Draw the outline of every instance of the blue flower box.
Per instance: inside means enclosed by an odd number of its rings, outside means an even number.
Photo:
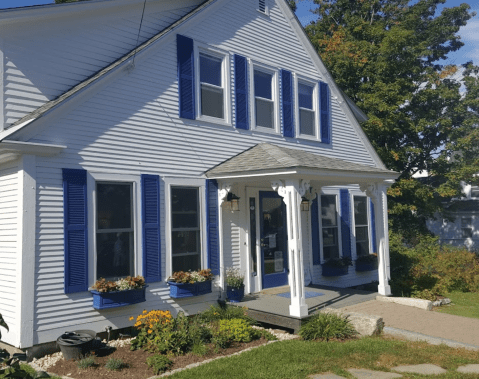
[[[376,262],[372,262],[364,263],[356,261],[356,271],[358,272],[373,271],[377,269],[378,268],[378,264],[376,260]]]
[[[227,289],[226,293],[228,301],[235,303],[239,302],[243,299],[244,295],[244,285],[240,288],[238,288],[227,286]]]
[[[335,276],[343,276],[348,274],[348,267],[350,266],[339,267],[335,267],[322,264],[322,276],[330,277]]]
[[[210,282],[209,280],[204,282],[197,282],[192,284],[190,283],[185,283],[167,282],[170,287],[170,298],[184,298],[202,295],[212,292],[211,280]]]
[[[99,292],[95,290],[91,290],[93,297],[93,308],[100,310],[119,307],[126,306],[146,301],[145,292],[147,286],[146,284],[143,288],[139,289],[135,289],[122,291],[104,292]]]

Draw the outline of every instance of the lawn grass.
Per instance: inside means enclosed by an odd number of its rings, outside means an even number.
[[[452,300],[452,305],[443,306],[436,308],[438,312],[461,316],[473,318],[479,318],[479,293],[475,293],[469,292],[465,293],[461,292],[455,292],[445,295]]]
[[[236,356],[220,359],[196,368],[186,370],[170,376],[171,379],[198,379],[217,378],[240,379],[248,378],[261,379],[304,379],[313,374],[331,372],[349,378],[353,378],[345,370],[349,368],[363,368],[384,371],[388,371],[396,365],[429,363],[436,364],[448,370],[447,374],[433,376],[437,378],[478,378],[477,375],[458,374],[455,370],[460,365],[479,362],[479,352],[450,348],[444,345],[439,346],[429,345],[424,342],[414,342],[398,340],[384,337],[369,337],[345,342],[321,342],[296,340],[273,343]],[[428,376],[420,376],[403,374],[403,378],[423,378]]]

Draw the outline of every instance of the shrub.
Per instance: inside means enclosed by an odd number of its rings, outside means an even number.
[[[213,336],[212,341],[217,347],[226,348],[230,346],[232,342],[249,342],[254,339],[257,339],[261,337],[261,332],[252,328],[247,321],[240,319],[232,319],[230,320],[219,320],[213,329]]]
[[[248,324],[253,325],[257,323],[254,319],[250,318],[246,313],[246,308],[242,308],[234,306],[224,305],[219,305],[215,306],[211,305],[210,308],[200,313],[197,317],[204,323],[212,322],[222,320],[240,319],[245,320]]]
[[[111,371],[115,371],[121,370],[124,366],[122,359],[119,359],[111,358],[106,362],[105,367],[105,368]]]
[[[151,356],[146,359],[147,365],[152,368],[155,374],[157,375],[164,372],[170,368],[171,367],[173,363],[168,357],[163,355],[155,354],[155,355]]]
[[[76,362],[78,368],[81,369],[86,369],[93,366],[95,363],[94,357],[86,357]]]
[[[348,317],[343,317],[332,314],[320,313],[315,315],[306,323],[301,326],[299,334],[304,340],[324,340],[328,341],[333,338],[342,339],[350,338],[358,334],[347,318]]]
[[[138,336],[132,341],[130,349],[135,350],[142,347],[147,345],[151,341],[159,334],[161,334],[163,329],[172,321],[172,316],[169,311],[165,311],[153,310],[148,313],[145,309],[143,313],[138,316],[134,325],[134,326],[139,332]],[[129,319],[132,320],[133,316]]]

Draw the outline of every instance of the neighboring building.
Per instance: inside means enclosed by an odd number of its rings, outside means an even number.
[[[244,272],[247,294],[271,287],[290,284],[291,294],[290,314],[299,317],[308,314],[303,287],[309,283],[346,287],[378,280],[380,294],[390,295],[386,189],[398,175],[386,169],[354,117],[354,108],[336,86],[285,0],[147,0],[142,20],[143,0],[96,0],[84,2],[0,10],[0,310],[11,330],[2,332],[2,341],[24,348],[54,340],[66,330],[120,328],[132,325],[128,319],[149,308],[196,313],[224,295],[224,269],[234,265]],[[105,310],[94,310],[89,289],[99,277],[115,278],[128,275],[144,275],[149,285],[144,303]],[[172,299],[165,281],[173,271],[210,267],[216,275],[212,294],[185,299]],[[375,252],[379,255],[379,270],[358,272],[351,266],[347,276],[323,277],[320,265],[331,258],[361,256]],[[231,211],[231,193],[240,198],[239,211]],[[310,210],[301,210],[301,202],[311,204]]]
[[[471,251],[479,251],[479,187],[468,184],[462,184],[463,198],[451,200],[445,207],[445,211],[444,216],[438,216],[434,219],[427,220],[427,226],[430,231],[439,237],[441,242],[455,246],[464,246]]]

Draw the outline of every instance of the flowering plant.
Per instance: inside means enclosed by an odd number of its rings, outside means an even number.
[[[167,281],[171,282],[182,283],[188,283],[193,284],[198,282],[202,282],[209,281],[213,279],[213,275],[210,269],[203,269],[205,270],[182,272],[184,271],[175,272],[169,277]]]
[[[372,263],[376,263],[378,258],[376,253],[372,253],[374,254],[363,255],[358,257],[356,261],[356,262],[366,264]]]
[[[139,289],[143,288],[145,285],[145,281],[143,276],[140,275],[135,277],[127,276],[126,278],[122,278],[117,281],[107,281],[103,278],[101,278],[95,282],[91,289],[101,292],[126,291],[126,290]]]
[[[244,276],[240,271],[238,268],[230,267],[226,269],[226,280],[227,286],[229,286],[235,288],[241,288],[244,284]]]
[[[329,267],[343,268],[344,267],[351,266],[353,265],[352,261],[350,257],[343,257],[341,258],[330,259],[328,260],[322,265]]]

